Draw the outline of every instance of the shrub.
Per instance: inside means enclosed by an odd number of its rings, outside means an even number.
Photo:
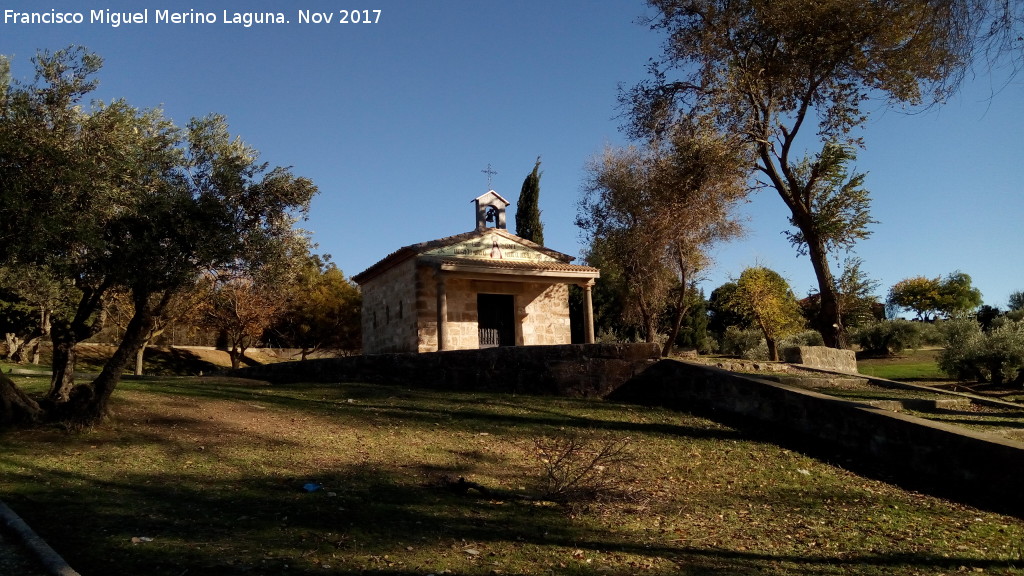
[[[557,502],[574,503],[607,500],[611,498],[629,496],[631,480],[628,472],[636,468],[637,458],[630,444],[630,438],[617,438],[592,432],[584,435],[565,433],[537,438],[534,442],[537,456],[541,466],[540,491],[546,499]]]
[[[876,355],[894,355],[908,349],[920,346],[922,335],[921,323],[913,322],[902,319],[896,319],[877,322],[858,329],[853,335],[853,339],[866,353]]]
[[[924,346],[933,346],[942,347],[945,343],[945,335],[943,326],[946,321],[942,320],[938,320],[934,322],[921,322],[915,323],[920,333],[920,340],[919,345]]]
[[[1024,311],[1024,291],[1016,291],[1011,293],[1008,299],[1008,308],[1012,311]]]
[[[940,369],[951,376],[961,380],[976,380],[982,382],[991,382],[998,385],[1012,379],[1016,385],[1024,385],[1024,321],[1004,320],[994,323],[989,333],[985,333],[976,321],[964,319],[947,322],[944,329],[946,336],[946,347],[939,357],[938,363]]]
[[[757,329],[742,329],[735,326],[729,326],[723,335],[719,351],[723,354],[749,359],[767,359],[768,353],[762,331]]]
[[[817,330],[807,330],[784,338],[780,343],[780,349],[784,349],[789,347],[808,346],[824,346],[824,341],[822,335]]]

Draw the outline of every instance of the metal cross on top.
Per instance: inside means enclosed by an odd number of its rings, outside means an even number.
[[[486,169],[480,172],[487,174],[488,180],[488,192],[492,186],[492,177],[498,173],[497,171],[493,170],[490,163],[489,163]]]

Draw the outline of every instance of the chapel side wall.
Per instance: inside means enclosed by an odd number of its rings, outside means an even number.
[[[362,285],[363,296],[362,327],[364,353],[371,354],[417,351],[416,315],[416,302],[415,263],[411,260],[399,264]]]

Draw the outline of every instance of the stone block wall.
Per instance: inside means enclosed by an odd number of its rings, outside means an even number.
[[[616,390],[608,399],[701,412],[711,412],[762,422],[797,446],[823,450],[830,457],[844,453],[874,469],[884,469],[887,474],[914,487],[1016,515],[1024,515],[1024,491],[1020,487],[1020,479],[1024,477],[1024,445],[995,436],[902,414],[863,404],[697,364],[663,359],[640,376]]]
[[[418,301],[416,295],[415,272],[415,263],[410,260],[400,264],[367,282],[362,287],[363,298],[362,329],[363,347],[368,353],[391,352],[413,352],[417,350],[417,311]]]
[[[525,282],[507,282],[461,278],[452,275],[444,280],[447,303],[446,344],[448,350],[478,349],[479,345],[477,294],[509,294],[515,297],[516,344],[522,346],[571,344],[571,333],[568,300],[568,286],[563,284],[553,285]],[[421,352],[437,351],[437,284],[434,269],[422,266],[416,273],[416,308],[418,316],[416,328],[419,335],[417,350]]]
[[[800,347],[792,347],[784,349],[782,354],[785,362],[793,364],[798,364],[811,368],[835,372],[852,373],[858,373],[855,351],[849,350],[843,350],[822,346],[802,346]]]
[[[418,267],[415,271],[415,288],[417,317],[416,322],[417,344],[414,352],[431,352],[437,350],[437,295],[436,278],[434,270],[428,267]]]
[[[660,357],[660,348],[654,344],[579,344],[575,345],[507,347],[412,354],[384,354],[278,363],[240,369],[232,373],[238,376],[280,382],[368,382],[441,389],[472,390],[581,397],[603,397],[654,364]]]
[[[521,320],[522,341],[524,345],[558,345],[571,343],[571,331],[568,301],[569,290],[568,285],[523,284],[522,292],[517,297],[517,315],[519,311],[519,298],[525,303]]]

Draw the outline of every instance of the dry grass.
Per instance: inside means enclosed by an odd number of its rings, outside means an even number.
[[[84,575],[137,574],[177,576],[255,574],[758,574],[947,574],[982,571],[991,574],[1024,574],[1024,521],[906,491],[760,440],[756,432],[738,430],[691,415],[592,401],[487,394],[430,392],[359,384],[274,386],[252,381],[200,378],[124,383],[115,398],[116,420],[101,429],[73,436],[54,430],[11,432],[0,437],[0,491],[11,505]],[[571,506],[541,499],[545,468],[536,455],[537,438],[595,433],[606,439],[629,439],[631,469],[618,486],[633,496]],[[487,490],[453,490],[441,478],[464,477]]]

